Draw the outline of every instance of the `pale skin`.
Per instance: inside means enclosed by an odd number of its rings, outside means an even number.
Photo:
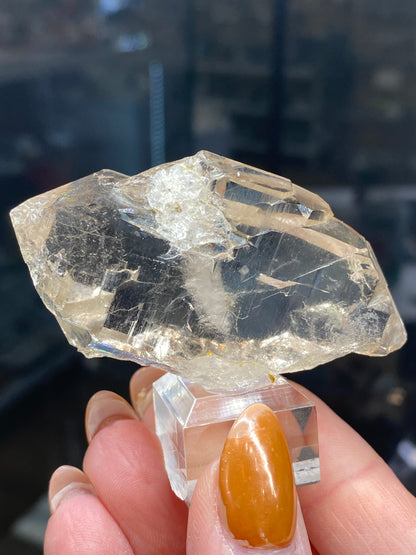
[[[49,521],[45,539],[45,555],[168,554],[215,555],[223,553],[241,553],[241,548],[229,535],[218,515],[217,490],[217,462],[209,467],[200,478],[189,510],[171,491],[164,469],[161,448],[155,435],[152,406],[146,407],[139,392],[147,380],[146,387],[159,375],[157,370],[145,368],[133,377],[131,388],[133,407],[112,393],[99,393],[100,415],[94,408],[95,400],[89,407],[87,434],[91,442],[85,454],[82,471],[66,467],[58,469],[51,480],[50,495],[54,511]],[[406,490],[386,464],[365,441],[324,403],[310,392],[303,390],[317,404],[322,479],[321,483],[297,488],[300,504],[313,552],[323,555],[380,554],[408,555],[416,552],[416,498]],[[77,487],[67,486],[64,492],[54,496],[67,481],[70,474]],[[250,548],[242,552],[264,554],[268,551]],[[286,553],[286,549],[271,551]]]

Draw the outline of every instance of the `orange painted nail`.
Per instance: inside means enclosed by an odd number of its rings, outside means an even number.
[[[282,427],[278,419],[271,409],[262,404],[254,404],[247,408],[233,424],[223,449],[220,461],[219,478],[220,493],[226,510],[227,521],[229,529],[236,539],[246,541],[253,547],[270,546],[284,547],[290,544],[294,536],[296,521],[296,494],[290,455]]]

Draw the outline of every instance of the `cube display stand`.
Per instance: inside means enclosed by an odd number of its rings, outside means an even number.
[[[316,409],[315,404],[283,377],[276,379],[275,383],[257,390],[234,393],[209,393],[200,386],[174,374],[168,373],[153,384],[153,389],[156,432],[161,442],[165,461],[165,465],[172,488],[176,495],[189,504],[198,478],[205,467],[211,462],[220,456],[227,434],[234,421],[246,407],[254,403],[263,403],[270,407],[280,420],[286,436],[292,460],[295,482],[297,486],[313,483],[320,480],[320,471]]]

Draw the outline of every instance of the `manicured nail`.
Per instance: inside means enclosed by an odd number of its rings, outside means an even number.
[[[49,504],[51,513],[54,513],[63,500],[75,493],[90,493],[95,494],[94,490],[86,475],[80,469],[70,466],[60,466],[53,474],[50,480],[49,487]]]
[[[130,381],[130,396],[132,404],[139,416],[143,418],[146,411],[152,403],[153,397],[153,390],[152,386],[153,382],[163,376],[166,372],[161,369],[153,367],[144,367],[135,372]]]
[[[296,495],[291,460],[283,429],[278,419],[269,407],[262,404],[254,404],[247,408],[234,423],[225,442],[220,461],[219,478],[220,493],[224,504],[229,529],[236,539],[248,542],[253,547],[271,546],[286,547],[292,542],[296,524]]]
[[[100,391],[91,397],[86,408],[85,424],[86,435],[89,443],[98,431],[115,421],[125,419],[137,419],[137,416],[133,408],[121,397],[113,392],[107,391]]]

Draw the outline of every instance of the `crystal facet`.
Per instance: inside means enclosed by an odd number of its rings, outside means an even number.
[[[108,356],[166,367],[213,391],[251,389],[271,383],[278,374],[311,368],[351,352],[382,356],[400,347],[406,339],[404,328],[372,249],[363,237],[334,217],[326,201],[288,180],[207,152],[201,152],[192,157],[157,167],[130,178],[107,169],[33,198],[12,210],[11,216],[19,243],[36,288],[48,308],[53,312],[69,341],[88,357]]]

